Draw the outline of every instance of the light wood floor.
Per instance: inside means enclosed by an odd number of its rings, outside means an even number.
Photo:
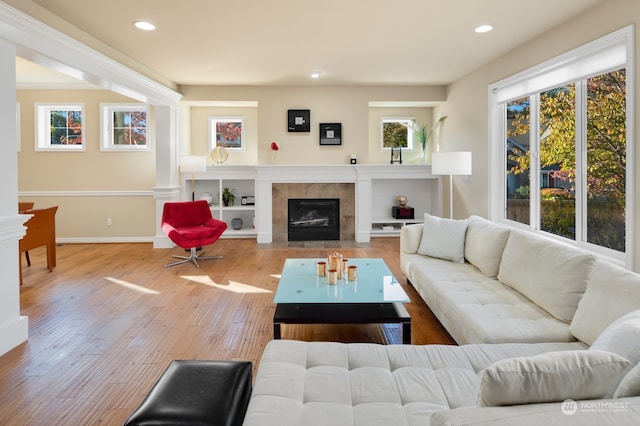
[[[24,284],[21,288],[21,313],[29,317],[30,340],[0,358],[0,425],[120,425],[140,402],[172,359],[205,359],[250,360],[254,363],[254,374],[265,344],[272,338],[273,295],[284,260],[288,257],[323,257],[337,249],[328,247],[284,248],[258,244],[253,240],[224,239],[203,250],[210,254],[223,253],[224,259],[202,262],[200,270],[189,264],[164,269],[172,254],[185,254],[182,249],[153,249],[151,244],[65,244],[57,248],[57,266],[52,273],[47,270],[44,249],[31,250],[32,267],[24,267]],[[412,317],[413,344],[453,343],[399,270],[398,238],[377,238],[368,247],[355,247],[354,243],[338,249],[348,257],[381,257],[403,285],[413,301],[406,306]],[[284,339],[402,343],[399,325],[325,326],[284,325],[282,329]]]

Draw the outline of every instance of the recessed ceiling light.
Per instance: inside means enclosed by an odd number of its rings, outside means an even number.
[[[155,25],[145,21],[134,21],[133,25],[137,28],[143,30],[147,31],[151,31],[155,29]]]
[[[485,33],[490,31],[493,30],[493,26],[491,25],[481,25],[474,29],[474,31],[477,33]]]
[[[316,79],[320,77],[320,73],[318,72],[313,72],[311,75],[312,80],[313,79]]]

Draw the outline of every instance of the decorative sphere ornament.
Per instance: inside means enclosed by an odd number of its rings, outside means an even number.
[[[407,202],[407,198],[406,195],[400,195],[396,197],[396,201],[399,206],[402,207],[406,206]]]
[[[225,162],[228,158],[228,153],[224,147],[220,146],[216,146],[210,153],[210,157],[215,164],[221,164]]]

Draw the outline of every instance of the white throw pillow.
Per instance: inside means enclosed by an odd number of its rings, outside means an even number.
[[[605,260],[597,258],[587,277],[587,288],[579,303],[570,327],[570,332],[578,339],[590,346],[604,330],[617,319],[630,312],[640,308],[640,274],[630,271]]]
[[[499,269],[498,280],[519,292],[556,318],[567,323],[572,320],[579,302],[585,291],[588,271],[592,268],[594,257],[578,250],[530,233],[513,229],[510,233],[503,254]]]
[[[478,216],[469,216],[464,248],[465,252],[465,257],[470,263],[478,268],[482,273],[491,278],[496,278],[498,274],[501,260],[506,243],[508,239],[510,230],[504,227]]]
[[[635,397],[640,396],[640,364],[638,364],[628,372],[623,378],[615,392],[613,396],[614,398],[618,398]]]
[[[424,223],[421,241],[417,253],[423,255],[449,260],[460,263],[464,263],[464,246],[467,224],[467,220],[457,220],[447,219],[429,215],[430,214],[424,213]]]
[[[577,400],[602,398],[629,368],[630,362],[618,355],[602,351],[583,350],[581,351],[569,351],[551,352],[529,357],[512,358],[496,362],[480,372],[481,380],[477,404],[479,406],[497,406],[555,402],[571,399]]]
[[[597,338],[589,348],[591,350],[608,351],[623,357],[628,360],[634,365],[640,363],[640,309],[622,316],[609,325]]]

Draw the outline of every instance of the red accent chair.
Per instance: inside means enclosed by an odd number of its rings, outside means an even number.
[[[162,220],[161,225],[162,229],[173,242],[184,249],[190,249],[190,256],[172,256],[183,260],[164,265],[168,267],[184,263],[193,262],[199,268],[198,260],[222,259],[222,256],[215,256],[205,257],[197,254],[196,248],[211,244],[218,240],[227,227],[225,222],[213,218],[207,201],[202,200],[183,202],[168,202],[164,204]]]

